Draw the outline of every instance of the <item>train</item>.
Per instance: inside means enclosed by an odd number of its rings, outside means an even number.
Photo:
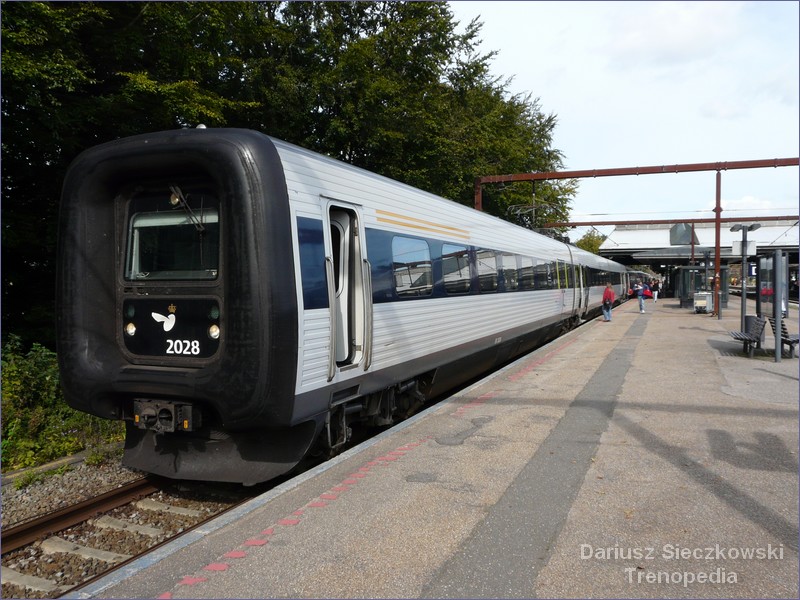
[[[462,205],[253,130],[197,127],[125,137],[83,151],[70,165],[63,184],[58,223],[56,333],[61,384],[67,404],[80,411],[125,422],[123,464],[141,471],[175,479],[257,484],[290,472],[306,457],[334,455],[348,443],[355,426],[384,427],[410,416],[429,400],[527,352],[600,312],[602,291],[610,280],[619,299],[629,288],[625,266]]]

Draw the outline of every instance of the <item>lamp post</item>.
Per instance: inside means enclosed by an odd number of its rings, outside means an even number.
[[[747,276],[747,266],[746,262],[748,257],[747,250],[747,235],[748,231],[753,231],[761,227],[761,223],[754,223],[749,225],[741,224],[735,224],[730,229],[731,232],[742,231],[741,264],[741,331],[746,332],[746,300],[747,288],[746,284]]]

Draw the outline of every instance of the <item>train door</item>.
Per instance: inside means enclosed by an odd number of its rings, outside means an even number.
[[[575,312],[575,307],[576,303],[575,294],[573,287],[573,282],[570,281],[569,272],[571,265],[565,261],[555,260],[556,280],[556,287],[560,289],[561,301],[561,314],[564,319],[571,319]]]
[[[333,380],[338,372],[359,367],[365,370],[369,368],[371,360],[372,324],[372,295],[370,269],[366,254],[365,236],[362,222],[355,208],[331,203],[328,208],[330,247],[330,253],[326,258],[326,266],[328,273],[328,291],[331,309],[331,342],[329,368],[329,380]]]
[[[576,266],[576,270],[578,275],[577,280],[578,292],[581,298],[579,314],[583,317],[588,313],[589,302],[590,284],[587,268],[583,266]]]

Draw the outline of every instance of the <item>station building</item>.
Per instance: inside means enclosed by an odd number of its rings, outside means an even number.
[[[675,295],[678,279],[677,274],[680,268],[692,265],[707,269],[712,277],[714,273],[716,246],[715,222],[687,224],[641,224],[617,225],[600,246],[599,255],[629,266],[640,266],[655,274],[664,284],[664,292],[667,297]],[[772,257],[777,249],[787,253],[789,266],[790,299],[797,300],[798,292],[798,249],[800,245],[800,222],[797,218],[775,221],[762,221],[754,218],[741,225],[760,223],[760,227],[747,232],[748,248],[755,242],[755,255],[748,256],[748,274],[752,275],[753,265],[757,264],[759,257]],[[741,244],[743,237],[741,231],[730,231],[736,223],[722,222],[720,229],[720,257],[723,273],[737,285],[741,275]],[[682,237],[683,244],[673,244],[677,237]]]

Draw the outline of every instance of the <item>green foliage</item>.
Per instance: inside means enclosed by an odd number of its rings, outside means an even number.
[[[580,240],[577,241],[575,245],[582,249],[595,254],[599,254],[599,250],[600,246],[607,237],[594,229],[590,229]]]
[[[14,480],[14,485],[15,489],[19,490],[29,486],[38,481],[42,480],[44,477],[43,473],[31,470],[24,473],[18,478]]]
[[[479,54],[481,24],[475,19],[460,34],[447,2],[8,2],[2,2],[2,119],[3,271],[2,332],[21,335],[24,343],[54,347],[54,280],[58,199],[68,164],[84,149],[124,136],[180,127],[244,127],[258,130],[471,206],[477,176],[560,170],[563,156],[552,144],[557,118],[543,112],[534,95],[510,95],[508,82],[489,73],[494,52]],[[566,221],[577,182],[562,180],[536,183],[536,213],[511,209],[531,201],[531,185],[484,186],[484,211],[529,227],[541,227],[545,221]]]
[[[2,358],[2,465],[3,471],[35,466],[72,454],[91,447],[123,439],[124,431],[121,423],[102,420],[71,409],[65,403],[60,389],[58,369],[55,353],[35,343],[28,352],[23,351],[20,339],[12,335],[3,347]]]
[[[96,466],[104,464],[113,458],[122,456],[122,448],[116,445],[112,447],[103,447],[97,446],[90,449],[87,454],[85,459],[85,463],[92,466]]]
[[[57,475],[62,475],[71,470],[70,465],[63,465],[57,469],[38,471],[34,469],[26,471],[13,481],[15,489],[22,489],[34,483],[45,479],[45,478]]]

